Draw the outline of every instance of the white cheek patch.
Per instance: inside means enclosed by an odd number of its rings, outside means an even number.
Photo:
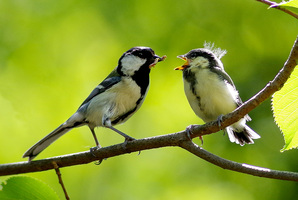
[[[133,55],[128,55],[123,58],[122,58],[121,62],[122,66],[122,70],[121,70],[124,74],[129,75],[133,75],[135,71],[138,71],[142,65],[146,62],[146,59],[143,59]]]
[[[200,56],[196,58],[192,61],[191,60],[191,65],[194,66],[200,66],[202,68],[207,68],[209,66],[209,62],[208,59],[207,59],[203,57]]]

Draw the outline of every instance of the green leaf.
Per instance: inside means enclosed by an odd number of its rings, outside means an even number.
[[[275,121],[281,130],[284,136],[285,145],[281,151],[283,151],[298,147],[298,70],[297,65],[291,76],[282,89],[274,94],[272,100],[272,106],[274,114]]]
[[[3,200],[33,200],[31,199],[38,200],[57,200],[59,199],[56,193],[47,185],[39,180],[29,177],[21,176],[17,176],[19,177],[12,177],[6,180],[6,183],[1,184],[2,188],[0,191],[0,199]]]
[[[277,4],[273,6],[270,6],[270,8],[273,7],[278,7],[276,6],[287,9],[295,13],[296,14],[298,14],[298,0],[291,0],[287,2],[284,2]]]

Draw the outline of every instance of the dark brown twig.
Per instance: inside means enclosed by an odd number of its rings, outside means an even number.
[[[52,163],[56,172],[56,173],[58,177],[59,182],[63,190],[66,200],[69,200],[70,199],[67,193],[65,186],[63,182],[62,177],[58,164],[54,161]]]

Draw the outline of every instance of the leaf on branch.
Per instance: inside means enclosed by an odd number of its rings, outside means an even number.
[[[2,188],[2,190],[0,186],[0,199],[15,200],[19,199],[26,200],[30,200],[34,199],[39,200],[52,200],[59,199],[57,195],[49,186],[42,182],[36,179],[29,177],[23,176],[19,176],[17,177],[12,177],[8,179],[7,179],[6,183],[1,184]]]
[[[291,76],[285,84],[283,88],[279,91],[274,94],[272,100],[272,108],[274,115],[275,121],[281,130],[284,136],[285,144],[281,151],[292,149],[298,147],[298,68],[297,65]]]
[[[281,3],[270,6],[269,8],[280,7],[280,8],[284,8],[291,11],[296,14],[298,14],[298,0],[291,0],[287,2],[281,2]]]

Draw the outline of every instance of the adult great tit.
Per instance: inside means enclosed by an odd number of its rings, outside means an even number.
[[[177,56],[187,62],[182,66],[175,68],[175,70],[182,70],[183,74],[184,90],[189,103],[195,114],[205,122],[209,122],[218,119],[220,124],[220,116],[230,113],[242,104],[242,101],[231,78],[224,70],[223,64],[220,59],[227,52],[218,48],[214,48],[214,45],[206,44],[204,48],[194,49],[183,55]],[[249,127],[246,125],[246,121],[250,121],[252,119],[248,115],[223,130],[228,133],[230,141],[241,145],[254,143],[253,139],[257,139],[261,137]],[[190,131],[191,127],[187,127],[188,131]]]
[[[133,47],[124,53],[120,58],[118,62],[118,66],[95,88],[83,103],[79,107],[77,111],[65,122],[34,145],[24,153],[23,157],[29,157],[29,161],[35,158],[39,153],[64,134],[74,128],[86,125],[90,128],[97,147],[101,147],[94,131],[94,127],[103,127],[110,128],[124,137],[126,142],[135,139],[112,127],[118,124],[123,123],[131,117],[141,106],[147,94],[149,86],[149,76],[150,70],[156,63],[165,59],[165,56],[161,57],[157,56],[151,48],[147,47]]]

